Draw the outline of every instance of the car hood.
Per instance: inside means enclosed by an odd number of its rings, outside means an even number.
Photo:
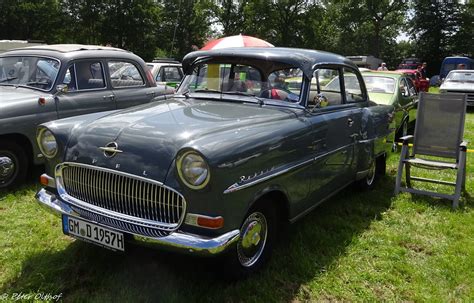
[[[466,82],[459,82],[445,81],[440,87],[441,90],[457,90],[470,91],[474,91],[474,83]]]
[[[393,103],[395,100],[395,96],[394,94],[384,93],[373,93],[369,92],[368,94],[370,100],[378,104],[389,105],[393,104]]]
[[[47,93],[38,91],[32,89],[21,87],[10,86],[0,85],[0,118],[7,117],[14,115],[18,115],[18,109],[22,109],[23,113],[29,107],[33,104],[37,105],[37,103],[32,103],[32,101],[38,100],[39,97],[51,97],[51,95]]]
[[[198,150],[206,157],[206,153],[204,141],[208,142],[218,133],[241,128],[252,128],[255,124],[285,119],[296,116],[294,112],[286,108],[268,107],[262,107],[256,104],[242,104],[244,103],[173,98],[163,102],[141,106],[114,113],[98,119],[91,123],[76,127],[73,131],[67,149],[64,160],[78,162],[116,169],[137,175],[141,175],[164,182],[168,171],[174,160],[178,151],[184,148],[192,148]],[[121,152],[112,157],[107,158],[99,147],[103,147],[112,142],[116,142]]]

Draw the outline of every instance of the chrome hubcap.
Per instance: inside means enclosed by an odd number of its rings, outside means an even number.
[[[406,121],[403,123],[402,130],[402,135],[405,136],[408,134],[408,125]]]
[[[375,173],[376,173],[374,161],[370,166],[368,174],[366,178],[367,184],[367,185],[371,186],[375,179]]]
[[[238,243],[237,248],[238,255],[239,261],[244,267],[249,267],[253,265],[257,262],[261,255],[265,247],[266,242],[267,238],[267,222],[265,217],[262,213],[256,212],[250,215],[246,220],[242,226],[241,231],[241,237]]]
[[[0,183],[4,183],[5,182],[14,174],[15,170],[15,164],[12,158],[11,158],[7,156],[0,156]]]

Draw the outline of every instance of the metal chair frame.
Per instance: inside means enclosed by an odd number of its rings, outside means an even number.
[[[454,209],[458,207],[461,192],[465,191],[466,169],[466,162],[467,142],[462,140],[464,128],[465,116],[467,100],[467,96],[458,94],[447,94],[437,95],[421,93],[419,103],[419,109],[417,113],[417,120],[415,128],[414,136],[410,135],[399,138],[403,141],[398,168],[394,194],[396,195],[400,192],[407,192],[417,194],[425,195],[452,200],[452,206]],[[457,139],[459,143],[453,150],[439,149],[433,146],[433,151],[425,148],[417,148],[417,137],[423,130],[427,121],[424,116],[424,102],[436,102],[441,99],[445,100],[449,99],[453,102],[464,102],[464,107],[461,103],[461,107],[465,110],[461,114],[461,118],[457,126]],[[455,182],[448,182],[443,180],[417,177],[411,175],[411,166],[434,170],[453,169],[457,170],[456,178]],[[454,186],[455,189],[453,194],[446,194],[412,188],[411,180]],[[451,162],[445,161],[430,160],[417,157],[417,155],[433,156],[451,159]],[[401,186],[403,171],[405,168],[405,180],[406,186]],[[410,153],[409,141],[414,139],[412,152]],[[418,123],[423,119],[423,123]]]

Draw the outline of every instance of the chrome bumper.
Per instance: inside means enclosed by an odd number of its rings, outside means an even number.
[[[187,234],[179,231],[173,232],[167,236],[155,238],[146,237],[140,235],[132,234],[134,242],[148,246],[152,246],[174,251],[188,253],[195,255],[209,256],[218,254],[224,252],[236,243],[240,236],[239,230],[233,230],[215,238],[209,238],[193,234]],[[73,209],[59,199],[53,194],[43,188],[36,194],[36,198],[40,205],[53,212],[59,215],[63,214],[77,217],[81,216],[73,210]],[[98,221],[93,223],[101,225]],[[124,232],[129,234],[129,232]]]

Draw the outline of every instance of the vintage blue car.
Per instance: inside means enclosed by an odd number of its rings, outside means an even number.
[[[185,76],[174,98],[121,111],[91,114],[43,124],[38,129],[37,142],[48,162],[47,173],[40,178],[44,188],[37,193],[38,203],[62,215],[62,227],[65,234],[115,250],[125,250],[130,240],[183,252],[202,255],[225,254],[234,273],[246,275],[260,268],[270,256],[279,228],[302,217],[316,206],[353,182],[365,187],[372,187],[378,173],[384,173],[387,153],[391,147],[383,141],[393,133],[393,107],[370,102],[363,79],[354,63],[341,56],[319,51],[284,48],[240,48],[188,53],[183,62]],[[329,88],[324,86],[338,76],[340,83]],[[345,89],[345,77],[351,78],[351,91]]]

